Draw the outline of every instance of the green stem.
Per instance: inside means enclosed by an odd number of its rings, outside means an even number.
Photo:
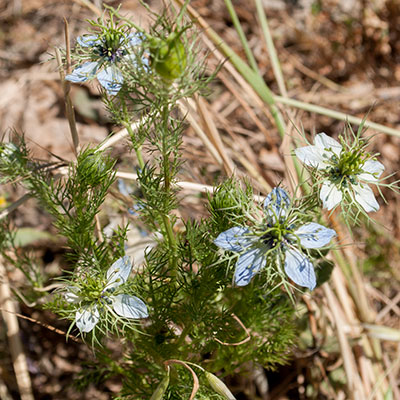
[[[169,112],[168,106],[165,106],[162,111],[163,124],[162,131],[162,158],[164,181],[164,189],[168,196],[171,189],[171,173],[170,169],[171,167],[169,159],[168,144],[165,136],[169,134],[168,124]],[[176,274],[177,258],[177,242],[169,216],[170,215],[162,215],[162,219],[164,224],[169,242],[171,249],[172,257],[171,264],[172,270],[172,274]]]
[[[237,15],[232,3],[231,0],[224,0],[227,8],[230,15],[235,28],[238,34],[246,55],[249,62],[253,70],[259,74],[258,66],[253,54],[249,47],[248,42],[244,33]]]
[[[176,343],[177,347],[179,347],[184,341],[187,335],[190,330],[191,326],[189,325],[188,325],[182,330],[181,334],[178,339]]]
[[[143,157],[141,149],[142,146],[136,143],[135,144],[133,139],[132,142],[137,158],[138,163],[140,168],[143,170],[144,166],[145,168],[145,163]],[[134,137],[134,133],[130,123],[129,123],[124,124],[124,125],[128,132],[132,139]]]
[[[285,97],[274,95],[274,98],[276,102],[319,114],[327,116],[336,119],[349,122],[357,125],[364,124],[365,127],[371,128],[384,133],[395,136],[400,137],[400,131],[377,123],[372,122],[368,120],[359,118],[340,112],[332,110],[327,108],[304,102],[292,99]]]
[[[143,158],[141,148],[141,146],[139,146],[134,148],[137,158],[139,166],[142,169],[142,171],[145,166],[145,164]]]
[[[172,226],[169,218],[167,214],[162,216],[163,221],[166,231],[168,239],[170,245],[173,250],[173,253],[175,261],[173,264],[176,265],[176,253],[177,245],[176,238],[173,232]]]
[[[281,67],[276,51],[273,41],[272,36],[269,29],[268,22],[261,0],[255,0],[256,7],[258,16],[263,33],[266,44],[267,49],[270,57],[271,63],[274,73],[281,95],[287,96],[286,86]]]

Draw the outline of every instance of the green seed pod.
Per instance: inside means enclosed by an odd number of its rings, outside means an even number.
[[[224,397],[225,399],[230,400],[236,400],[236,399],[228,388],[223,381],[211,373],[207,371],[205,371],[205,375],[210,385],[215,391],[217,393]]]
[[[160,383],[154,392],[150,399],[151,400],[162,400],[163,397],[169,385],[169,374],[167,374]]]
[[[170,82],[180,77],[186,68],[187,62],[186,51],[184,45],[180,39],[180,35],[174,32],[167,39],[152,39],[151,44],[152,66],[155,70],[165,81]]]

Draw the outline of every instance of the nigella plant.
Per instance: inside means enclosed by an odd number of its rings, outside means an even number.
[[[376,160],[375,156],[367,152],[365,148],[367,144],[362,138],[356,137],[351,145],[342,139],[340,143],[324,133],[316,134],[314,145],[302,147],[295,150],[295,154],[305,165],[313,170],[318,182],[322,182],[319,195],[325,209],[331,210],[340,205],[344,208],[355,205],[357,209],[365,213],[379,210],[379,205],[369,184],[379,185],[382,184],[380,178],[384,170],[384,165]]]
[[[66,291],[63,296],[67,302],[78,306],[75,310],[75,323],[79,330],[86,333],[92,331],[101,318],[108,312],[112,314],[115,318],[122,317],[130,319],[138,319],[148,317],[147,305],[137,297],[121,292],[121,287],[127,280],[130,274],[132,268],[132,264],[128,256],[124,256],[116,261],[108,270],[105,279],[97,279],[97,277],[87,276],[81,284],[77,286],[68,286]]]
[[[252,279],[262,268],[266,268],[270,277],[279,275],[281,281],[286,282],[285,275],[298,285],[313,290],[316,285],[316,277],[313,265],[307,252],[308,249],[318,249],[328,245],[332,238],[336,235],[335,231],[314,222],[304,222],[304,212],[291,201],[286,191],[279,187],[274,189],[266,198],[264,204],[264,217],[261,222],[252,227],[242,226],[235,226],[220,234],[214,242],[219,248],[239,253],[234,275],[234,281],[237,286],[244,286],[249,284]]]
[[[96,77],[109,95],[116,95],[121,89],[124,79],[121,69],[125,63],[131,63],[137,65],[133,48],[141,44],[142,40],[141,33],[128,33],[125,28],[116,27],[111,19],[108,26],[101,25],[91,22],[102,30],[99,33],[84,35],[77,38],[77,42],[79,46],[77,53],[79,56],[80,61],[71,74],[66,76],[66,80],[77,83],[85,82]],[[144,57],[140,64],[146,65],[148,60]]]

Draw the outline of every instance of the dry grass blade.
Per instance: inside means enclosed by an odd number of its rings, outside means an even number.
[[[100,9],[88,0],[73,0],[75,3],[87,8],[93,12],[93,13],[99,17],[103,14],[102,13]]]
[[[347,379],[348,394],[352,400],[365,399],[367,398],[365,391],[358,373],[357,366],[350,344],[344,330],[345,323],[341,314],[339,303],[334,294],[330,286],[327,283],[323,285],[324,292],[330,309],[335,321],[335,326],[340,347]]]
[[[212,114],[208,108],[208,104],[205,99],[198,97],[195,100],[195,101],[199,115],[203,123],[204,129],[207,133],[210,140],[218,151],[223,161],[223,165],[226,172],[229,176],[233,175],[235,171],[235,167],[233,162],[227,153],[217,128],[214,122]]]
[[[193,129],[202,141],[205,146],[209,151],[219,165],[222,166],[223,164],[223,160],[220,155],[218,151],[197,122],[194,116],[194,111],[187,101],[179,101],[179,105],[183,113]]]

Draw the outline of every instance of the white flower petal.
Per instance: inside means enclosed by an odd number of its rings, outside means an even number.
[[[132,263],[129,256],[125,256],[115,261],[108,270],[106,276],[107,280],[107,284],[104,290],[117,287],[126,282],[130,274],[132,267]]]
[[[264,202],[264,207],[268,215],[275,220],[275,217],[284,217],[288,208],[290,207],[291,202],[289,197],[286,191],[279,187],[275,187],[267,196]]]
[[[235,271],[235,284],[238,286],[244,286],[248,285],[255,274],[264,266],[266,261],[262,249],[258,247],[254,247],[241,254],[238,260]]]
[[[373,212],[379,210],[379,205],[376,199],[372,190],[368,185],[363,185],[359,184],[357,185],[352,185],[352,187],[354,191],[355,196],[355,200],[363,207],[366,212]]]
[[[90,35],[87,35],[79,36],[77,39],[78,44],[82,46],[83,47],[91,47],[93,46],[101,43],[101,40],[100,40],[98,35],[94,34]]]
[[[74,68],[73,72],[65,77],[66,80],[76,83],[84,82],[94,78],[100,65],[96,62],[86,62]]]
[[[342,198],[342,193],[337,187],[337,186],[330,181],[325,181],[322,185],[320,192],[320,199],[321,199],[323,203],[323,207],[329,210],[333,209],[333,208],[341,202]]]
[[[327,167],[326,160],[323,156],[323,150],[316,146],[308,146],[302,147],[295,149],[295,155],[299,158],[301,162],[308,166],[313,167],[319,169],[324,169]]]
[[[288,277],[299,286],[306,287],[312,290],[316,287],[316,278],[314,268],[312,264],[305,255],[294,249],[287,249],[285,253],[285,265],[284,269]]]
[[[334,139],[324,133],[321,133],[316,135],[315,140],[315,144],[329,159],[332,155],[332,152],[337,156],[339,157],[342,150],[342,145]]]
[[[223,249],[238,252],[242,251],[252,243],[253,239],[247,235],[249,232],[248,228],[236,226],[225,231],[219,234],[217,238],[214,240],[214,244]]]
[[[116,313],[122,317],[139,319],[140,318],[148,318],[148,312],[146,304],[140,299],[134,296],[130,296],[126,294],[120,294],[112,297],[111,298],[113,302],[113,307]]]
[[[98,322],[100,318],[99,312],[96,305],[93,305],[84,307],[82,311],[76,311],[75,323],[78,328],[81,332],[90,332]]]
[[[120,70],[114,65],[110,65],[102,70],[97,74],[97,78],[102,86],[106,89],[107,93],[111,95],[116,95],[122,87],[123,80],[123,76]]]
[[[332,238],[336,236],[336,232],[317,223],[312,222],[302,226],[294,232],[294,235],[298,236],[300,240],[301,245],[307,248],[319,248],[324,246],[329,243]]]
[[[372,160],[367,160],[364,164],[362,168],[364,172],[358,175],[357,178],[366,181],[373,182],[377,182],[379,179],[385,168],[383,164],[378,161]]]
[[[64,293],[64,297],[67,302],[70,303],[75,303],[79,302],[80,298],[77,294],[77,290],[76,287],[72,286],[67,286],[68,292]]]

